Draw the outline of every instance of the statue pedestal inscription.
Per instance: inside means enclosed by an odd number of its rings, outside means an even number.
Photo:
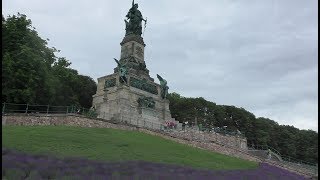
[[[93,97],[93,106],[97,111],[99,118],[123,121],[140,126],[158,129],[168,121],[175,122],[181,128],[181,124],[171,117],[171,114],[169,108],[169,101],[166,97],[168,93],[167,81],[157,74],[160,84],[154,82],[154,79],[150,77],[144,58],[144,52],[145,44],[141,36],[142,32],[142,21],[146,22],[138,9],[138,5],[133,3],[131,8],[126,16],[129,21],[125,20],[126,28],[126,32],[125,36],[120,44],[121,46],[120,60],[114,59],[117,65],[114,69],[114,73],[109,75],[98,78],[97,92]]]

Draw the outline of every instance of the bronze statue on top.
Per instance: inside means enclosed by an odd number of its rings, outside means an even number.
[[[129,10],[129,11],[126,16],[129,21],[129,22],[126,20],[124,20],[126,25],[126,35],[133,34],[141,36],[142,32],[142,21],[145,21],[145,27],[146,25],[147,19],[143,19],[143,17],[141,13],[138,9],[138,4],[134,4],[134,0],[133,0],[132,5],[132,6]]]

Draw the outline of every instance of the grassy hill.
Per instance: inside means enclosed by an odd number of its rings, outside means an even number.
[[[257,162],[252,162],[212,152],[191,147],[158,137],[139,132],[100,128],[87,128],[60,126],[2,126],[2,146],[4,147],[34,154],[50,154],[59,157],[84,157],[89,159],[113,161],[141,160],[153,162],[167,163],[194,167],[204,169],[224,169],[228,170],[235,169],[252,169],[258,166]]]

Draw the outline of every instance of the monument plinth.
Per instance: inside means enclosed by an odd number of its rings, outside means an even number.
[[[182,125],[170,116],[171,114],[169,108],[169,101],[166,97],[168,93],[167,81],[157,74],[160,84],[155,83],[153,78],[150,77],[144,58],[144,52],[145,44],[141,36],[142,32],[142,21],[146,21],[142,16],[140,11],[138,9],[138,5],[133,2],[131,7],[126,17],[127,17],[129,21],[125,20],[126,28],[126,32],[125,36],[120,44],[121,46],[120,60],[114,59],[118,66],[114,69],[114,73],[109,75],[98,78],[97,92],[93,97],[93,106],[96,110],[99,118],[123,121],[141,126],[146,126],[152,128],[158,128],[166,122],[176,122],[178,127]]]

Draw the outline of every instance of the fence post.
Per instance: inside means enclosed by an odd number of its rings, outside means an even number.
[[[67,112],[66,112],[68,115],[68,110],[69,106],[67,106]]]
[[[207,142],[205,140],[205,135],[203,131],[203,142]]]
[[[151,122],[152,128],[153,130],[153,122]]]
[[[3,103],[2,114],[4,114],[5,110],[5,102]]]
[[[26,109],[25,113],[27,114],[28,110],[28,103]]]
[[[49,105],[47,105],[47,114],[48,116],[49,109]]]

